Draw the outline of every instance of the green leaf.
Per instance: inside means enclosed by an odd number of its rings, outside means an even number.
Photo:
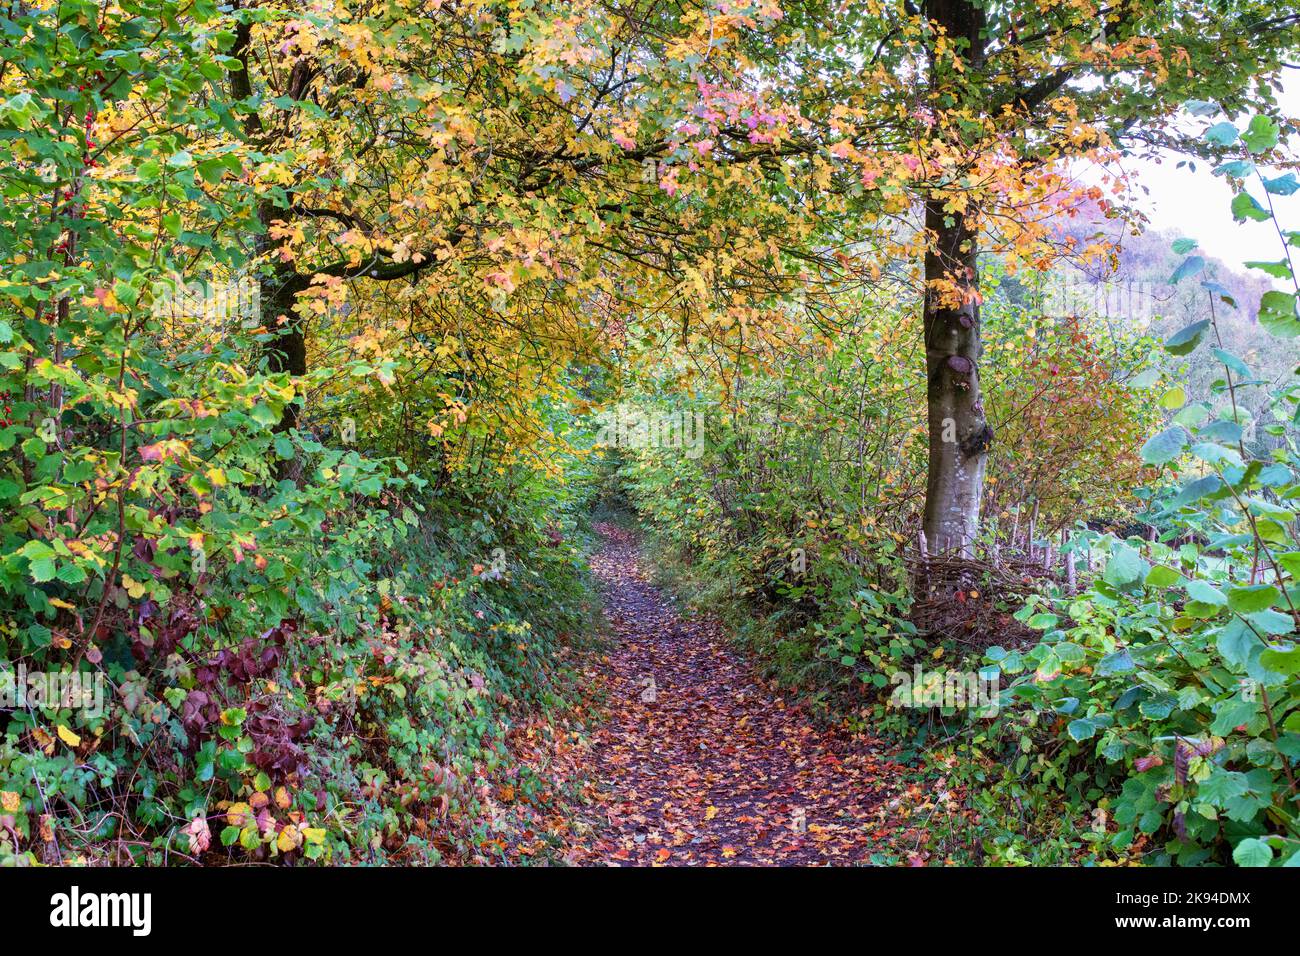
[[[1187,481],[1169,505],[1174,509],[1197,502],[1203,498],[1219,491],[1225,484],[1218,475],[1209,475]]]
[[[1239,614],[1248,614],[1264,610],[1272,606],[1280,597],[1280,593],[1276,587],[1268,584],[1243,587],[1233,587],[1228,593],[1227,602],[1230,609]]]
[[[1241,424],[1225,420],[1217,420],[1198,430],[1197,437],[1214,442],[1221,442],[1234,443],[1239,441],[1244,433]],[[1217,476],[1207,476],[1213,478],[1217,480]]]
[[[1238,131],[1232,123],[1224,121],[1215,124],[1207,128],[1203,136],[1206,142],[1224,147],[1233,145],[1238,139]]]
[[[1170,337],[1164,344],[1166,351],[1179,356],[1188,354],[1194,350],[1199,343],[1203,334],[1210,324],[1209,319],[1191,323]]]
[[[1249,378],[1251,373],[1249,367],[1238,357],[1230,353],[1218,348],[1213,348],[1211,353],[1232,372],[1244,378]]]
[[[1234,699],[1226,701],[1219,705],[1215,718],[1210,727],[1212,733],[1220,736],[1228,734],[1238,726],[1247,724],[1257,716],[1259,709],[1257,703]]]
[[[11,122],[20,130],[27,130],[31,128],[36,117],[42,114],[41,107],[33,98],[30,92],[25,91],[15,95],[8,100],[0,104],[0,119],[7,119]]]
[[[1294,477],[1289,469],[1280,463],[1275,463],[1265,467],[1260,471],[1257,479],[1262,486],[1278,488],[1292,483]]]
[[[1122,649],[1104,657],[1099,661],[1096,670],[1097,676],[1106,677],[1132,672],[1137,668],[1128,649]]]
[[[1234,849],[1232,854],[1234,862],[1241,867],[1267,867],[1273,859],[1273,852],[1270,846],[1260,838],[1250,837],[1240,841]]]
[[[1226,662],[1237,668],[1244,668],[1250,658],[1252,650],[1260,643],[1259,639],[1241,619],[1234,618],[1219,631],[1216,640],[1216,646]]]
[[[1226,596],[1217,588],[1205,581],[1197,579],[1189,582],[1186,588],[1188,595],[1192,600],[1219,607],[1225,606],[1227,602]]]
[[[1256,269],[1265,272],[1275,278],[1285,279],[1291,277],[1291,269],[1288,261],[1248,261],[1243,264],[1248,268]]]
[[[56,565],[54,559],[50,558],[40,558],[30,562],[29,570],[32,578],[35,582],[40,583],[48,582],[54,579],[56,572]]]
[[[1260,663],[1269,670],[1285,675],[1292,676],[1300,672],[1300,648],[1281,649],[1277,648],[1267,648],[1260,655]]]
[[[1217,807],[1224,808],[1229,801],[1246,793],[1250,787],[1246,774],[1240,772],[1226,770],[1216,765],[1199,785],[1197,795]]]
[[[1243,143],[1251,153],[1256,155],[1266,152],[1276,146],[1279,140],[1279,128],[1277,123],[1269,117],[1261,114],[1253,117],[1247,128],[1240,136]]]
[[[1212,171],[1215,176],[1225,176],[1241,180],[1255,171],[1255,164],[1245,160],[1237,160],[1223,163]]]
[[[1077,719],[1070,722],[1067,726],[1067,730],[1071,738],[1076,741],[1081,741],[1086,740],[1094,736],[1096,732],[1096,726],[1091,720],[1085,719]]]
[[[1121,544],[1116,547],[1109,560],[1103,574],[1104,580],[1112,585],[1121,587],[1137,581],[1145,575],[1148,567],[1137,551],[1125,544]]]
[[[1260,632],[1276,637],[1288,635],[1294,631],[1295,627],[1294,618],[1288,613],[1270,609],[1248,614],[1246,618],[1250,625]]]
[[[201,177],[209,184],[214,185],[221,181],[226,170],[226,164],[222,158],[201,161],[198,165],[198,169]]]
[[[1187,397],[1185,389],[1180,385],[1175,385],[1168,390],[1161,396],[1160,403],[1161,407],[1168,409],[1174,409],[1182,407],[1185,404]]]
[[[1197,274],[1202,271],[1205,265],[1205,261],[1203,257],[1199,256],[1190,256],[1182,263],[1178,267],[1171,276],[1169,280],[1170,285],[1176,284],[1184,279]]]
[[[1154,436],[1143,445],[1140,454],[1145,462],[1152,465],[1163,465],[1179,457],[1187,447],[1189,440],[1188,432],[1180,425],[1173,425]]]
[[[1232,201],[1230,208],[1234,219],[1240,222],[1248,220],[1263,221],[1270,219],[1270,214],[1247,192],[1243,191],[1237,194]]]
[[[259,402],[254,405],[250,412],[251,417],[260,424],[271,426],[276,425],[280,419],[280,415],[263,402]]]
[[[68,584],[73,585],[81,584],[87,580],[88,575],[85,569],[81,565],[68,563],[60,566],[56,576],[61,581]]]
[[[1198,442],[1190,448],[1192,454],[1206,463],[1217,466],[1226,463],[1240,467],[1242,463],[1240,454],[1235,450],[1210,442]]]
[[[1292,338],[1300,336],[1300,320],[1297,316],[1296,304],[1297,300],[1296,294],[1271,290],[1264,293],[1261,299],[1258,317],[1260,325],[1273,335],[1280,338]]]
[[[1235,309],[1238,307],[1237,302],[1228,289],[1220,283],[1212,280],[1202,280],[1200,284],[1205,289],[1213,295],[1216,295],[1224,303]]]
[[[1148,573],[1144,582],[1146,586],[1162,588],[1173,586],[1182,581],[1181,575],[1173,569],[1163,565],[1155,565]]]
[[[1289,196],[1300,190],[1300,182],[1293,173],[1289,172],[1285,175],[1265,180],[1264,185],[1268,192],[1276,195]]]

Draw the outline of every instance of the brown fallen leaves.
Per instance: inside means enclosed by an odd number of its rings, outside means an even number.
[[[575,863],[622,865],[843,865],[867,862],[874,851],[885,848],[892,829],[886,800],[898,770],[884,746],[873,739],[817,728],[800,709],[767,688],[725,644],[715,622],[697,617],[684,618],[640,571],[636,544],[626,532],[606,525],[607,546],[592,561],[606,592],[607,612],[615,629],[615,644],[600,668],[608,716],[591,741],[592,769],[599,785],[594,796],[594,819],[566,856]]]

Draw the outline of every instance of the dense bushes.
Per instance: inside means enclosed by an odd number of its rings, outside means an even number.
[[[93,499],[93,483],[72,484],[57,518],[32,535],[37,504],[17,505],[5,525],[7,627],[0,639],[2,657],[33,673],[71,670],[108,680],[103,709],[16,710],[6,722],[0,752],[0,778],[10,835],[3,852],[53,859],[165,860],[172,852],[202,859],[225,843],[236,858],[282,855],[340,860],[437,859],[440,852],[467,852],[483,784],[497,767],[510,713],[557,702],[557,646],[580,637],[591,621],[574,540],[575,510],[485,485],[476,497],[428,499],[426,483],[394,462],[375,462],[296,434],[296,458],[306,474],[298,483],[272,480],[274,452],[289,440],[235,406],[223,417],[209,395],[210,432],[167,421],[127,447],[136,464],[107,501]],[[38,493],[64,483],[77,459],[97,448],[38,456],[34,473]],[[137,405],[143,418],[160,419],[164,399],[142,390]],[[38,498],[12,479],[12,501]],[[150,462],[150,447],[173,448]],[[34,457],[41,449],[27,438],[24,451]]]
[[[1205,394],[1174,387],[1174,421],[1144,444],[1141,457],[1162,476],[1141,489],[1142,518],[1158,539],[1101,542],[1108,555],[1099,578],[1082,595],[1054,594],[1032,599],[1017,615],[1044,632],[1043,640],[1025,653],[994,647],[986,658],[1010,678],[1011,722],[1022,724],[1028,737],[1002,786],[1020,794],[1026,779],[1065,795],[1074,818],[1092,817],[1083,839],[1113,851],[1141,851],[1146,859],[1192,864],[1233,861],[1250,866],[1300,863],[1295,767],[1300,758],[1300,655],[1294,643],[1300,605],[1300,544],[1294,503],[1300,498],[1300,391],[1289,371],[1264,376],[1226,348],[1219,315],[1237,304],[1221,283],[1206,277],[1200,283],[1206,311],[1164,343],[1170,355],[1219,369]],[[1258,116],[1242,131],[1221,123],[1206,134],[1227,146],[1240,142],[1241,156],[1217,170],[1237,183],[1233,211],[1239,219],[1270,219],[1239,181],[1255,174],[1267,193],[1291,191],[1290,181],[1258,176],[1252,159],[1277,143],[1278,128]],[[1259,322],[1284,342],[1300,334],[1295,292],[1271,290],[1262,295]],[[1184,257],[1170,279],[1175,283],[1199,276],[1206,265],[1190,240],[1177,240],[1173,249]],[[1252,264],[1295,285],[1290,262]],[[1000,850],[1023,851],[1012,834],[1003,833]]]
[[[189,446],[227,480],[200,495],[192,490],[182,464],[168,458],[156,465],[147,497],[123,491],[126,533],[115,577],[106,581],[81,542],[112,534],[113,512],[81,530],[63,522],[18,546],[32,508],[6,523],[10,596],[25,596],[27,607],[9,606],[2,656],[32,672],[76,671],[108,680],[103,709],[18,710],[7,720],[0,751],[0,782],[12,837],[4,851],[44,859],[162,860],[177,852],[201,860],[226,843],[233,858],[298,857],[339,860],[437,859],[441,853],[474,851],[469,838],[481,808],[480,789],[498,767],[511,713],[558,702],[557,650],[581,639],[592,618],[574,540],[574,511],[486,487],[478,501],[428,500],[423,480],[299,436],[297,453],[311,478],[297,484],[269,479],[269,451],[282,436],[253,426],[239,463],[201,439]]]
[[[307,342],[320,367],[291,377],[282,355],[285,322],[250,237],[265,237],[265,174],[274,180],[276,159],[240,141],[252,103],[226,92],[235,22],[208,4],[148,3],[102,11],[98,4],[66,3],[58,20],[39,7],[5,23],[5,44],[22,37],[27,90],[0,105],[8,163],[0,225],[7,273],[0,280],[0,658],[0,862],[329,860],[336,862],[424,861],[475,855],[509,725],[526,710],[556,705],[564,691],[561,656],[592,624],[580,555],[581,475],[562,492],[542,485],[542,465],[520,461],[521,443],[508,440],[450,459],[416,407],[422,440],[388,390],[397,361],[360,346],[338,350],[326,339]],[[515,393],[476,420],[457,414],[456,362],[430,376],[425,349],[418,401],[449,415],[451,431],[542,413],[542,400]],[[326,282],[305,303],[340,316],[345,291]],[[39,697],[41,674],[60,681],[52,696]],[[63,696],[73,674],[92,694]],[[353,288],[358,304],[375,290]]]

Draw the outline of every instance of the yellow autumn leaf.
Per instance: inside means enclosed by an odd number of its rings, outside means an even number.
[[[277,848],[282,852],[290,852],[302,844],[303,837],[294,825],[290,824],[284,827],[280,832],[277,839]]]
[[[57,730],[58,737],[70,747],[75,748],[81,744],[81,738],[64,725],[58,725]]]
[[[21,806],[19,794],[11,791],[0,791],[0,808],[6,812],[15,814],[20,812]]]
[[[252,821],[253,817],[252,810],[248,803],[242,802],[234,803],[227,811],[226,818],[228,825],[238,827],[243,827]]]

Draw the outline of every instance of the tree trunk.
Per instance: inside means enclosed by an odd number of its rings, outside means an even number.
[[[936,190],[926,198],[925,221],[929,243],[925,260],[924,335],[926,349],[929,440],[928,477],[923,529],[931,553],[955,552],[973,558],[981,506],[986,455],[993,436],[982,406],[978,366],[982,351],[977,263],[978,225],[962,210],[945,212],[946,194]],[[971,0],[933,0],[925,7],[933,28],[955,42],[965,65],[958,72],[931,52],[931,84],[958,105],[966,99],[963,88],[983,67],[985,58],[985,15]]]
[[[298,276],[277,270],[271,280],[263,283],[263,325],[275,335],[264,346],[269,371],[298,377],[307,375],[307,359],[305,335],[301,317],[293,310],[301,283]],[[288,430],[296,425],[298,405],[291,403],[285,407],[278,430]],[[280,315],[285,317],[285,323],[279,324]]]
[[[987,452],[993,436],[982,406],[978,365],[982,353],[976,263],[977,239],[963,215],[943,212],[943,198],[933,198],[926,203],[926,225],[934,245],[926,255],[924,323],[928,384],[929,461],[924,530],[930,549],[935,553],[955,551],[972,558],[978,529]],[[960,305],[951,301],[955,289],[962,299]]]
[[[269,372],[286,373],[296,378],[307,375],[306,339],[301,317],[292,310],[296,300],[296,283],[276,270],[271,281],[263,283],[263,324],[268,330],[279,332],[263,346]],[[280,419],[273,430],[278,433],[288,433],[298,426],[299,405],[296,399],[284,406]],[[276,480],[297,482],[300,470],[296,457],[274,461]],[[287,318],[283,326],[277,323],[281,314]]]
[[[305,288],[308,280],[282,265],[273,268],[261,280],[260,295],[262,325],[276,336],[263,346],[269,371],[301,376],[307,373],[306,346],[302,320],[293,310],[297,294]],[[231,55],[240,62],[240,69],[230,71],[231,92],[236,99],[249,100],[253,93],[249,64],[252,45],[252,22],[245,20],[237,26]],[[255,239],[255,258],[260,260],[272,248],[269,232],[272,221],[280,214],[270,198],[260,202],[258,213],[261,228]],[[255,142],[265,132],[258,113],[254,110],[247,114],[244,123],[244,137]],[[290,431],[297,423],[298,405],[291,403],[285,407],[275,431]],[[301,80],[290,91],[295,98],[301,94]],[[280,315],[287,317],[283,327],[277,322]],[[277,466],[282,473],[287,463],[281,462]]]

